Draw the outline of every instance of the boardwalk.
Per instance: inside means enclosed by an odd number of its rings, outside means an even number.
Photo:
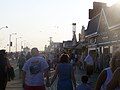
[[[8,82],[6,90],[23,90],[22,85],[22,81],[19,79],[15,80],[10,82]]]
[[[16,79],[10,82],[8,82],[6,90],[23,90],[22,85],[22,80],[18,78],[18,72],[16,69],[16,73],[17,77],[15,78]],[[81,75],[85,74],[85,72],[81,70],[77,70],[76,74],[75,75],[77,81],[77,85],[78,84],[82,82],[80,81]],[[89,81],[89,83],[94,89],[94,87],[98,74],[94,74]],[[56,84],[57,80],[56,80],[50,88],[47,88],[47,90],[56,90],[57,82]]]

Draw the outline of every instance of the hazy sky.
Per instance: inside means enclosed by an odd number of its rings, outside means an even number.
[[[99,1],[106,2],[110,5],[111,5],[117,1],[119,0],[0,0],[0,28],[6,26],[7,24],[8,28],[6,29],[4,28],[0,30],[0,49],[3,48],[7,49],[8,51],[8,47],[7,45],[9,42],[9,38],[10,34],[15,33],[17,33],[17,35],[12,35],[12,37],[11,39],[13,43],[12,51],[15,51],[15,47],[16,47],[15,43],[16,43],[15,39],[18,38],[18,50],[20,50],[21,43],[22,41],[22,45],[26,46],[26,45],[30,47],[30,48],[34,47],[38,47],[40,51],[41,50],[44,50],[44,46],[49,44],[49,37],[54,37],[51,39],[55,42],[61,42],[64,40],[71,40],[72,38],[72,24],[74,21],[77,25],[77,31],[76,29],[77,36],[78,38],[78,34],[81,30],[81,26],[83,25],[87,26],[88,22],[88,9],[92,8],[93,4],[93,1]],[[21,38],[18,37],[23,37]]]

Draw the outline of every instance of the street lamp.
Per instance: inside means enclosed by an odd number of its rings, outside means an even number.
[[[11,35],[10,33],[9,40],[9,52],[11,52],[11,48],[12,44],[11,37],[12,35],[16,35],[18,33],[12,33]]]
[[[8,26],[4,26],[6,27],[1,27],[0,30],[4,28],[8,28]]]
[[[16,39],[16,53],[17,51],[17,40],[23,37],[19,37],[17,38]]]

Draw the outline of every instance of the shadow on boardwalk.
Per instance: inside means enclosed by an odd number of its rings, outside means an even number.
[[[6,90],[23,90],[22,85],[22,80],[18,79],[8,82]]]
[[[17,78],[16,76],[15,80],[8,82],[6,90],[23,90],[22,85],[22,80],[18,78],[18,71],[16,71],[16,74]],[[81,83],[81,77],[84,73],[85,75],[85,71],[81,70],[77,70],[75,74],[76,79],[77,83],[77,85]],[[94,73],[93,76],[92,75],[90,79],[89,80],[89,84],[92,85],[90,86],[94,88],[96,81],[96,80],[98,76],[98,74]],[[46,88],[46,90],[58,90],[56,89],[57,87],[57,79],[56,79],[52,86],[50,88]]]

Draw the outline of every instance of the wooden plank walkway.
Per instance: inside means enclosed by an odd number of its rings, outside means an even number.
[[[18,79],[16,80],[14,80],[7,83],[7,85],[6,90],[23,90],[22,85],[22,80]]]

